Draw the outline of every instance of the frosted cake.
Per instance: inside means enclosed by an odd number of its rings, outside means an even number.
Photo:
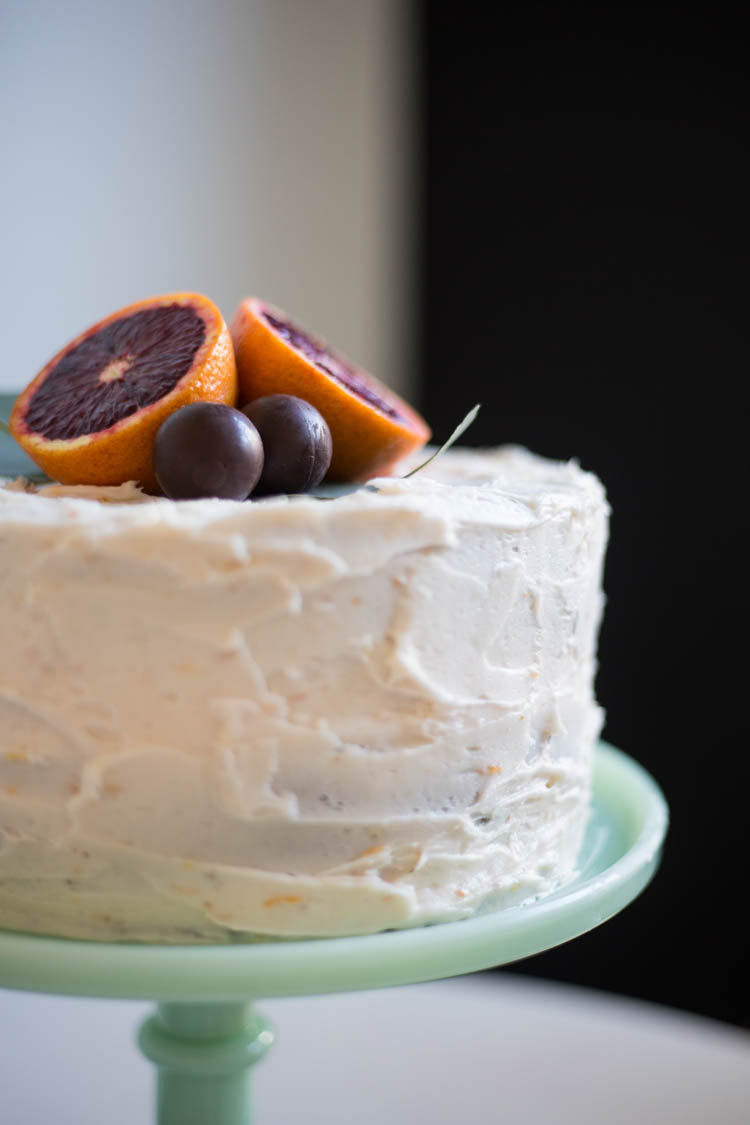
[[[485,452],[451,451],[410,479],[382,478],[329,501],[306,495],[251,503],[215,499],[178,502],[144,495],[133,486],[32,489],[6,480],[0,499],[0,928],[96,939],[180,942],[358,934],[469,917],[474,911],[526,902],[553,890],[573,875],[589,808],[593,747],[602,723],[593,688],[608,510],[602,486],[589,472],[511,448]]]

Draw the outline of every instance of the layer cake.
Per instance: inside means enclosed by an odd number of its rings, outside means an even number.
[[[575,464],[546,461],[516,447],[490,451],[451,450],[411,478],[383,478],[330,500],[310,495],[251,502],[208,500],[178,502],[146,496],[131,485],[108,489],[28,486],[6,481],[0,499],[0,928],[94,939],[187,942],[359,934],[455,919],[537,898],[572,877],[589,813],[593,748],[603,720],[593,691],[608,510],[602,486]]]

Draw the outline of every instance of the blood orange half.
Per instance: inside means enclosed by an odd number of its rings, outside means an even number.
[[[152,492],[158,488],[153,469],[153,443],[160,424],[175,410],[196,400],[235,404],[237,396],[237,373],[230,333],[217,307],[207,297],[192,293],[175,293],[145,300],[119,310],[89,328],[54,356],[19,397],[8,424],[18,443],[50,477],[65,484],[116,485],[133,479]]]
[[[361,480],[390,473],[406,455],[422,447],[430,437],[430,430],[423,418],[401,398],[376,378],[290,320],[287,314],[255,297],[248,297],[242,301],[232,322],[231,331],[237,362],[240,404],[244,405],[260,397],[277,394],[293,395],[314,405],[328,424],[332,440],[332,458],[327,480]]]

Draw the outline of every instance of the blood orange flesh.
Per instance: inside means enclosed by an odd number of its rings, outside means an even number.
[[[332,455],[328,479],[361,481],[393,472],[406,455],[421,448],[430,437],[430,430],[423,418],[407,403],[383,383],[295,322],[282,311],[253,296],[242,301],[232,322],[231,330],[236,356],[241,407],[261,397],[279,394],[295,396],[313,405],[328,423],[332,440]]]
[[[192,402],[218,402],[234,406],[237,398],[236,364],[229,331],[216,305],[200,294],[178,293],[144,300],[110,315],[77,337],[54,357],[19,396],[10,418],[10,430],[32,459],[52,478],[66,484],[116,485],[133,479],[149,490],[159,489],[153,469],[153,445],[158,427],[172,412]]]
[[[191,307],[171,305],[137,312],[110,322],[63,354],[32,399],[25,417],[27,428],[51,440],[68,439],[105,430],[121,420],[154,403],[170,392],[189,369],[196,353],[206,337],[206,323]]]
[[[395,405],[385,400],[377,391],[373,385],[373,379],[366,380],[353,364],[344,357],[289,321],[273,315],[270,311],[264,310],[263,315],[266,320],[278,333],[281,337],[306,356],[320,369],[357,395],[385,414],[395,419],[401,419],[402,415]]]

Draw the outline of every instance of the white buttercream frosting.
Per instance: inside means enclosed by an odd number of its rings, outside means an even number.
[[[354,934],[464,917],[479,909],[524,901],[554,889],[573,873],[590,802],[592,748],[602,723],[593,688],[608,510],[602,487],[592,474],[511,448],[488,452],[451,451],[411,479],[383,479],[333,500],[298,497],[243,503],[215,500],[176,502],[143,496],[134,486],[103,490],[0,488],[0,927],[81,937],[177,941]]]

